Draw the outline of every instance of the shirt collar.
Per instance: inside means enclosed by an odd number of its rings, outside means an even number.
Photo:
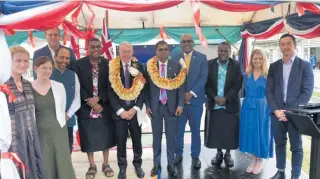
[[[48,44],[49,51],[50,49],[51,54],[55,55],[55,51],[53,49],[52,50]],[[61,45],[58,45],[58,49],[60,46]]]
[[[166,67],[168,63],[168,59],[165,63],[163,63],[159,60],[158,59],[159,65],[160,66],[163,64],[165,64]]]
[[[296,57],[296,55],[295,55],[292,57],[291,58],[289,61],[290,63],[288,64],[293,64],[294,61]],[[284,60],[282,59],[283,64],[284,62]]]
[[[189,53],[190,55],[191,58],[192,56],[193,50]],[[184,52],[183,53],[185,58],[187,54]]]
[[[223,66],[228,65],[229,61],[228,59],[227,62],[224,64],[220,63],[219,59],[218,58],[217,63],[221,66]]]
[[[126,64],[122,61],[121,62],[123,67],[125,67]],[[131,65],[131,59],[128,64],[130,67]]]
[[[99,65],[101,62],[101,56],[98,62]],[[92,61],[90,57],[89,56],[90,62],[92,65]]]

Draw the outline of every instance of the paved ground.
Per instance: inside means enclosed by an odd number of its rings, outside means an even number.
[[[202,167],[199,173],[190,169],[190,164],[191,160],[186,151],[185,153],[184,162],[182,166],[179,167],[179,174],[181,179],[217,179],[265,179],[270,178],[275,171],[275,158],[265,161],[264,173],[255,176],[246,174],[245,170],[248,165],[248,157],[237,152],[234,153],[236,161],[236,166],[230,170],[223,169],[219,170],[211,166],[210,161],[215,154],[215,150],[209,150],[203,146],[201,155]],[[146,174],[146,179],[151,178],[149,175],[153,164],[152,160],[153,156],[152,147],[152,136],[149,134],[144,134],[142,140],[144,148],[143,153],[143,168]],[[74,152],[72,155],[73,164],[77,175],[77,179],[83,179],[88,167],[87,159],[86,155],[80,152]],[[128,140],[128,159],[127,179],[133,179],[137,178],[135,174],[134,169],[131,163],[133,156],[131,146],[131,140]],[[151,126],[150,119],[142,112],[138,114],[143,123],[142,126],[142,131],[145,133],[151,133]],[[118,171],[116,156],[116,150],[112,149],[110,153],[110,166],[114,169],[116,178]],[[102,153],[96,153],[96,160],[99,172],[98,173],[96,179],[105,179],[101,171],[102,157]],[[320,70],[314,70],[315,82],[315,92],[320,92]],[[161,178],[168,178],[166,170],[166,156],[162,156],[163,162],[163,169]],[[185,142],[188,151],[190,147],[190,134],[186,134]],[[312,97],[312,102],[320,102],[320,97]],[[287,169],[287,178],[290,178],[290,169]],[[203,130],[204,123],[204,119],[202,119],[201,127]],[[305,173],[300,179],[308,178]],[[163,144],[165,144],[165,139],[163,136]],[[165,145],[163,145],[163,151],[165,151]],[[290,163],[286,166],[290,167]],[[186,130],[189,130],[188,125]]]
[[[183,164],[178,167],[179,173],[179,179],[266,179],[271,177],[276,171],[275,166],[275,158],[271,159],[265,161],[265,167],[263,172],[259,175],[252,175],[245,172],[247,167],[249,164],[249,160],[247,156],[236,151],[233,151],[233,155],[235,160],[235,167],[229,170],[224,168],[222,169],[218,169],[212,166],[211,165],[211,159],[215,154],[215,150],[208,149],[203,146],[200,158],[202,162],[202,167],[200,171],[196,171],[191,168],[191,159],[189,155],[190,153],[190,134],[188,133],[185,138],[185,151],[184,157]],[[146,179],[150,179],[153,178],[149,176],[151,170],[153,166],[152,158],[153,154],[151,146],[152,142],[152,136],[148,134],[144,134],[142,139],[144,148],[143,151],[143,168],[146,174]],[[73,165],[78,179],[83,179],[88,167],[86,155],[80,152],[74,152],[72,155]],[[131,163],[133,158],[132,149],[127,150],[128,159],[127,179],[135,179],[137,178],[135,174],[134,169]],[[171,178],[167,176],[166,164],[167,166],[165,151],[166,151],[165,140],[163,140],[163,144],[162,169],[161,178],[164,179]],[[114,169],[115,173],[114,179],[117,178],[118,169],[117,165],[116,154],[116,150],[112,149],[110,153],[110,166]],[[96,160],[98,168],[98,173],[95,179],[106,179],[101,171],[102,157],[102,153],[96,153]],[[287,178],[290,179],[290,169],[291,168],[287,168]],[[300,179],[307,179],[308,177],[304,174]],[[131,140],[128,140],[128,147],[131,147]],[[288,163],[288,167],[291,165]]]

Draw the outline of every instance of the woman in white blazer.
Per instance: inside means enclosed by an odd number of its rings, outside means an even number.
[[[52,73],[53,64],[48,57],[40,57],[35,61],[34,68],[37,75],[37,79],[32,84],[35,101],[36,122],[40,138],[41,147],[44,158],[44,173],[46,179],[75,179],[75,173],[73,168],[69,151],[68,135],[65,115],[66,105],[66,92],[63,84],[49,79]]]

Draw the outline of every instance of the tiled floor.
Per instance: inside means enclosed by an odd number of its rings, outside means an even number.
[[[275,165],[275,159],[270,159],[267,161],[265,161],[265,165],[264,170],[260,175],[252,175],[246,173],[246,169],[249,164],[249,159],[247,155],[242,154],[237,151],[233,151],[232,154],[235,161],[235,167],[229,170],[222,167],[222,169],[217,169],[211,165],[211,159],[215,154],[215,150],[208,149],[203,146],[200,158],[202,162],[202,168],[198,171],[196,171],[191,168],[190,147],[190,134],[186,134],[185,140],[186,142],[183,164],[178,167],[179,175],[178,179],[268,179],[276,172]],[[152,143],[152,139],[151,135],[143,135],[143,139],[142,139],[144,147],[143,152],[143,168],[146,174],[145,179],[153,179],[149,175],[151,170],[153,166],[153,155],[152,148],[150,148]],[[84,179],[88,166],[86,154],[79,152],[74,152],[72,156],[74,168],[78,179]],[[127,150],[128,159],[127,178],[130,179],[135,179],[137,178],[135,174],[133,166],[131,163],[133,156],[132,148]],[[165,151],[166,151],[165,141],[164,139],[163,144],[162,169],[161,178],[165,179],[169,179],[166,168],[167,163]],[[118,171],[116,155],[116,150],[110,150],[110,164],[113,169],[115,173],[114,179],[117,178]],[[102,153],[100,152],[95,154],[98,168],[98,172],[95,179],[106,179],[106,178],[101,171],[102,157]],[[288,164],[287,175],[287,179],[291,178],[290,177],[290,164]],[[304,175],[299,178],[302,179],[307,179],[308,177]],[[128,147],[132,146],[131,145],[131,140],[128,140]]]

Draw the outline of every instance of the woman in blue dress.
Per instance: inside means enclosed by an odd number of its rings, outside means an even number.
[[[243,101],[241,110],[240,119],[240,142],[239,147],[241,152],[247,153],[252,156],[252,161],[250,165],[247,169],[248,173],[258,174],[262,171],[263,167],[263,159],[273,158],[273,146],[271,130],[271,124],[269,114],[269,110],[265,94],[266,83],[266,79],[268,70],[267,64],[265,56],[261,50],[256,49],[252,52],[249,65],[247,71],[244,75],[246,95]]]

